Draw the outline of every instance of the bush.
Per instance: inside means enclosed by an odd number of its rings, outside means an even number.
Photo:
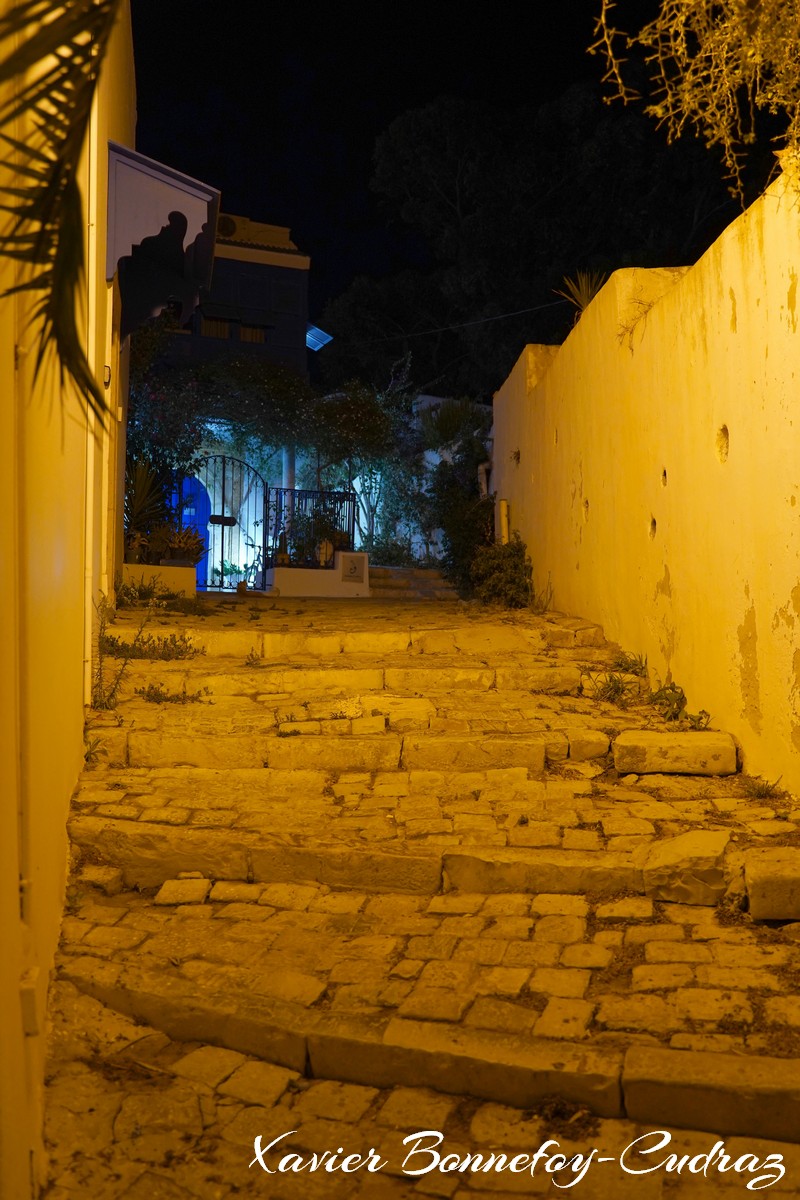
[[[489,546],[493,538],[494,497],[480,497],[478,489],[477,472],[478,454],[474,452],[456,457],[453,462],[443,461],[436,466],[431,486],[433,523],[442,530],[442,569],[445,576],[456,588],[461,596],[469,597],[472,593],[471,564],[479,548]]]
[[[532,563],[526,552],[526,546],[517,532],[507,544],[496,543],[478,547],[471,563],[470,574],[475,597],[484,604],[496,604],[511,608],[528,607],[532,598]]]
[[[392,537],[377,535],[370,544],[366,542],[364,548],[368,549],[371,565],[390,567],[409,567],[414,565],[416,560],[408,542]]]

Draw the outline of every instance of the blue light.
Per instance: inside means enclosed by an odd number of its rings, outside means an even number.
[[[334,339],[333,337],[311,323],[307,323],[306,344],[307,348],[316,351],[320,350],[324,346]]]

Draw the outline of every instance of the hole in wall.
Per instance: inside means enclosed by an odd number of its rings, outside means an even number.
[[[661,482],[663,487],[666,487],[668,481],[667,474],[667,470],[663,468],[661,476]]]
[[[657,528],[657,523],[655,518],[651,517],[649,528],[649,536],[651,540],[655,539]]]
[[[716,451],[719,462],[723,463],[727,460],[729,452],[729,431],[727,425],[722,425],[718,431],[716,437]]]

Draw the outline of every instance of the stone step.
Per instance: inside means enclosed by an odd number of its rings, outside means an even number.
[[[406,843],[394,848],[374,843],[354,846],[352,838],[304,839],[297,833],[292,845],[272,831],[206,829],[198,826],[180,826],[180,836],[165,836],[164,824],[146,820],[130,821],[80,815],[70,821],[70,835],[76,847],[89,853],[92,860],[121,870],[127,887],[152,888],[186,871],[221,880],[292,884],[299,881],[369,892],[433,893],[445,886],[486,894],[554,892],[578,896],[588,889],[596,896],[613,896],[622,891],[645,895],[643,855],[632,852],[588,851],[467,846],[450,849],[423,845],[413,849]],[[724,885],[721,868],[716,894],[721,896]]]
[[[215,617],[207,620],[158,618],[145,625],[143,635],[188,642],[190,647],[208,656],[254,656],[271,661],[291,661],[299,656],[331,660],[340,655],[368,655],[374,658],[397,653],[424,654],[451,654],[455,652],[499,655],[536,653],[550,648],[599,647],[604,645],[602,629],[591,623],[562,617],[558,621],[532,618],[526,623],[463,621],[428,628],[408,627],[370,629],[366,620],[362,629],[311,628],[295,630],[270,628],[267,617],[245,624],[241,621],[225,622]],[[123,609],[107,632],[124,643],[133,641],[139,630],[142,616]]]
[[[163,679],[178,691],[184,686],[194,694],[208,688],[211,695],[271,696],[277,694],[296,696],[299,701],[331,694],[346,696],[387,690],[397,694],[416,695],[469,689],[489,707],[493,705],[496,693],[516,692],[577,695],[583,682],[580,667],[551,662],[538,656],[515,656],[514,665],[490,664],[476,656],[400,656],[363,660],[337,658],[330,661],[278,663],[264,660],[262,665],[246,666],[243,660],[228,659],[162,662],[132,660],[124,674],[127,695],[138,686]],[[113,662],[104,669],[107,677],[115,675]]]
[[[566,892],[631,888],[668,900],[712,905],[741,870],[742,853],[757,837],[758,823],[736,825],[726,798],[670,804],[633,789],[581,779],[531,778],[525,766],[482,769],[350,771],[311,770],[306,763],[303,769],[129,769],[91,773],[74,797],[71,838],[105,863],[157,874],[131,877],[130,882],[149,886],[181,871],[199,870],[218,878],[264,878],[264,871],[282,871],[278,878],[290,880],[292,871],[338,886],[390,887],[411,860],[427,860],[423,881],[449,879],[449,885],[466,891],[553,890]]]
[[[730,1037],[731,1049],[708,1050],[720,1010],[739,1013],[740,1025],[754,1020],[742,972],[733,965],[747,943],[747,930],[730,931],[727,942],[713,943],[714,916],[686,907],[656,924],[650,902],[636,897],[619,900],[548,894],[499,897],[478,893],[364,895],[305,884],[222,882],[187,877],[168,881],[154,898],[122,893],[105,900],[83,894],[66,920],[58,967],[60,978],[116,1011],[176,1038],[250,1054],[300,1073],[375,1087],[420,1085],[524,1108],[554,1094],[602,1117],[625,1117],[656,1128],[669,1124],[731,1135],[799,1140],[794,1109],[800,1089],[800,1065],[795,1059],[766,1054]],[[788,942],[762,952],[758,980],[770,975],[765,964],[789,966],[800,949]],[[774,971],[768,1005],[786,1004],[790,984]],[[633,947],[676,952],[628,962]],[[619,969],[632,975],[633,991],[621,985]],[[625,945],[614,940],[614,929],[625,931]]]
[[[714,1186],[714,1178],[744,1186],[747,1177],[718,1170],[732,1159],[708,1154],[716,1139],[708,1133],[650,1121],[638,1126],[628,1119],[581,1120],[581,1105],[564,1103],[556,1112],[550,1098],[526,1109],[420,1087],[377,1088],[308,1076],[279,1065],[214,1044],[180,1041],[110,1009],[66,981],[55,981],[48,993],[53,1028],[79,1030],[82,1041],[96,1047],[92,1057],[74,1061],[74,1038],[56,1040],[49,1062],[46,1102],[48,1131],[68,1129],[69,1135],[49,1141],[51,1186],[49,1200],[72,1200],[74,1179],[91,1180],[91,1195],[117,1200],[124,1187],[127,1197],[220,1197],[253,1194],[254,1170],[259,1179],[292,1150],[309,1166],[308,1150],[331,1148],[332,1129],[344,1147],[375,1148],[378,1177],[359,1171],[348,1179],[327,1174],[318,1181],[282,1175],[280,1194],[288,1198],[332,1200],[341,1193],[360,1200],[417,1200],[422,1195],[453,1193],[455,1186],[445,1161],[427,1153],[422,1146],[440,1143],[442,1155],[454,1151],[464,1167],[458,1199],[487,1192],[496,1197],[495,1178],[506,1196],[546,1192],[549,1173],[559,1166],[558,1152],[574,1157],[572,1167],[551,1179],[548,1195],[577,1177],[595,1200],[652,1200],[657,1195],[679,1200],[732,1193]],[[707,1178],[666,1174],[671,1187],[661,1192],[661,1172],[649,1180],[626,1180],[617,1157],[642,1131],[661,1128],[655,1141],[675,1152],[675,1161],[701,1168],[708,1159]],[[739,1169],[769,1161],[767,1181],[796,1178],[800,1153],[796,1145],[749,1135]],[[262,1148],[276,1134],[300,1128],[255,1162],[252,1125],[258,1108]],[[635,1091],[623,1070],[622,1103],[635,1102]],[[76,1114],[76,1093],[92,1098],[90,1114]],[[677,1079],[669,1066],[665,1076],[678,1094],[691,1081]],[[112,1131],[103,1138],[93,1136],[95,1129],[109,1130],[108,1111],[117,1109]],[[787,1105],[784,1096],[761,1093],[765,1104]],[[402,1175],[417,1168],[432,1169],[425,1179]],[[556,1138],[534,1165],[534,1148]],[[115,1040],[105,1045],[101,1035],[112,1024]],[[720,1107],[721,1089],[713,1098],[707,1107]],[[647,1171],[653,1164],[646,1157],[638,1163]],[[418,1133],[422,1126],[438,1131],[432,1135]]]
[[[179,738],[186,742],[250,738],[261,747],[265,739],[294,737],[331,744],[335,739],[346,743],[354,737],[404,737],[410,750],[412,734],[430,744],[435,740],[469,737],[480,743],[494,742],[500,755],[499,743],[505,739],[532,738],[543,746],[547,763],[583,762],[605,758],[609,750],[609,722],[600,718],[598,725],[577,721],[566,723],[547,719],[549,710],[527,710],[513,705],[490,716],[477,715],[469,709],[444,710],[441,717],[430,700],[389,695],[384,701],[375,696],[369,704],[351,701],[337,708],[335,702],[316,701],[313,715],[289,697],[281,698],[277,706],[240,697],[228,697],[200,706],[185,704],[153,704],[139,699],[118,705],[116,722],[92,727],[106,764],[135,764],[130,755],[144,733],[149,735],[148,744],[159,738]],[[457,770],[460,761],[457,752],[446,766]],[[342,748],[331,751],[337,761],[348,752]],[[317,745],[310,753],[324,756],[329,752]],[[530,769],[540,770],[538,756],[529,763]]]
[[[73,844],[101,864],[121,869],[127,887],[154,887],[183,872],[198,872],[213,879],[289,883],[305,881],[372,892],[433,892],[444,886],[471,893],[553,893],[575,895],[613,896],[623,892],[676,902],[714,906],[736,874],[735,855],[726,863],[727,834],[688,835],[630,849],[577,850],[546,846],[542,849],[491,843],[491,834],[479,829],[472,845],[436,846],[434,837],[416,844],[411,840],[357,842],[354,828],[334,829],[315,837],[292,829],[292,841],[264,824],[263,814],[252,815],[236,827],[212,828],[182,823],[166,832],[163,810],[143,810],[139,820],[124,820],[101,816],[74,816],[69,823]],[[686,852],[680,838],[700,838],[698,850]],[[705,871],[705,879],[697,880],[697,868]]]
[[[638,769],[624,772],[643,776],[669,774],[723,777],[737,772],[736,746],[729,734],[704,732],[685,733],[641,731],[637,712],[625,717],[596,716],[591,723],[576,713],[560,719],[522,693],[509,694],[493,713],[449,696],[435,701],[420,694],[373,693],[339,700],[321,695],[315,700],[298,701],[295,693],[263,691],[252,696],[228,695],[195,703],[150,703],[138,697],[120,704],[113,720],[98,718],[92,726],[106,765],[165,767],[175,763],[187,767],[270,767],[290,769],[306,766],[332,771],[353,770],[428,769],[459,770],[522,765],[536,775],[548,764],[604,759],[611,745],[619,773],[630,759],[630,748],[644,738],[649,752],[657,745],[657,752],[650,763],[640,756],[634,760]],[[158,685],[168,694],[179,695],[181,674],[173,671],[171,680],[160,673]],[[357,675],[358,682],[369,682],[368,677]]]
[[[430,569],[377,567],[370,566],[370,591],[373,598],[413,597],[419,599],[457,600],[458,596],[454,587],[446,581],[439,571]]]
[[[274,726],[283,731],[308,735],[380,732],[387,728],[397,732],[432,729],[441,732],[470,732],[476,730],[516,733],[557,730],[577,736],[595,730],[621,729],[635,721],[635,714],[609,714],[586,705],[571,705],[575,712],[555,712],[548,694],[509,690],[474,693],[464,689],[429,690],[423,695],[384,690],[345,695],[304,693],[284,692],[251,692],[252,677],[243,675],[218,677],[225,690],[214,688],[189,690],[197,681],[181,672],[132,672],[125,687],[129,697],[118,702],[113,720],[104,719],[107,727],[123,724],[137,728],[192,727],[199,730],[240,732],[251,729],[263,731]],[[604,748],[588,756],[593,757],[608,751],[608,734]]]
[[[335,737],[305,737],[274,729],[265,733],[252,729],[239,734],[221,727],[218,737],[191,726],[182,728],[120,730],[109,738],[111,759],[135,767],[266,767],[285,770],[308,768],[333,771],[357,771],[435,769],[459,771],[496,767],[518,766],[538,775],[544,768],[546,748],[549,741],[561,758],[567,758],[568,744],[565,735],[505,733],[440,734],[432,731],[400,735],[389,732]]]
[[[124,706],[122,723],[93,728],[105,766],[166,767],[175,764],[187,767],[270,767],[284,769],[312,767],[327,771],[440,769],[455,772],[490,767],[521,766],[538,776],[546,764],[581,763],[604,759],[609,750],[609,733],[589,727],[548,728],[548,722],[517,717],[509,720],[432,718],[414,720],[405,716],[394,726],[386,715],[299,721],[292,719],[291,710],[274,712],[257,705],[232,715],[209,705],[201,716],[187,706],[141,704]],[[408,705],[398,711],[408,713]]]
[[[724,733],[669,730],[653,708],[620,708],[601,700],[613,657],[598,625],[559,614],[495,617],[450,603],[417,607],[399,598],[380,606],[268,605],[249,598],[207,618],[156,619],[151,632],[190,636],[207,653],[184,661],[131,663],[125,688],[156,682],[174,692],[211,690],[198,704],[156,704],[129,697],[99,730],[109,752],[105,765],[83,776],[68,830],[77,857],[100,884],[144,890],[75,902],[64,924],[61,976],[91,996],[168,1034],[247,1053],[307,1074],[376,1086],[419,1084],[525,1107],[554,1094],[603,1115],[666,1123],[750,1134],[787,1136],[800,1070],[786,1058],[764,1058],[798,1022],[792,989],[800,966],[800,948],[776,934],[768,943],[715,908],[726,892],[740,896],[744,878],[766,912],[775,893],[753,853],[778,824],[745,800],[726,772],[736,769],[736,744]],[[135,636],[136,616],[121,619],[111,632]],[[792,838],[795,827],[787,818],[780,834]],[[740,1086],[753,1067],[754,1091]]]
[[[638,730],[623,733],[614,742],[614,759],[616,769],[622,773],[650,774],[663,773],[679,773],[693,775],[731,775],[737,771],[737,756],[736,745],[731,735],[723,732],[699,731],[672,733]]]

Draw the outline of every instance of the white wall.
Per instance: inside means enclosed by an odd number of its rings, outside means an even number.
[[[494,487],[510,504],[511,524],[528,544],[537,589],[551,577],[557,608],[596,620],[629,651],[647,654],[652,676],[684,686],[691,710],[708,709],[714,726],[727,729],[740,741],[746,769],[800,791],[800,348],[798,284],[800,273],[800,180],[785,173],[750,209],[731,225],[694,268],[671,271],[623,270],[614,274],[561,347],[528,346],[495,399]]]
[[[107,393],[112,415],[105,432],[88,420],[84,405],[61,379],[52,360],[33,383],[36,342],[25,294],[0,300],[0,374],[4,392],[0,408],[0,633],[3,669],[0,673],[0,923],[3,939],[0,981],[0,1186],[1,1200],[25,1200],[44,1170],[41,1129],[46,993],[60,928],[67,864],[66,823],[72,791],[83,763],[83,716],[88,695],[92,600],[113,581],[116,532],[119,425],[116,416],[124,384],[110,318],[113,302],[104,278],[106,209],[105,205],[106,137],[132,142],[134,122],[133,71],[129,11],[125,3],[102,74],[91,136],[80,166],[88,232],[86,281],[78,305],[81,334],[91,365],[100,380],[108,363],[113,377]],[[19,281],[12,262],[0,258],[0,291]],[[3,183],[14,183],[13,163],[1,166]]]

